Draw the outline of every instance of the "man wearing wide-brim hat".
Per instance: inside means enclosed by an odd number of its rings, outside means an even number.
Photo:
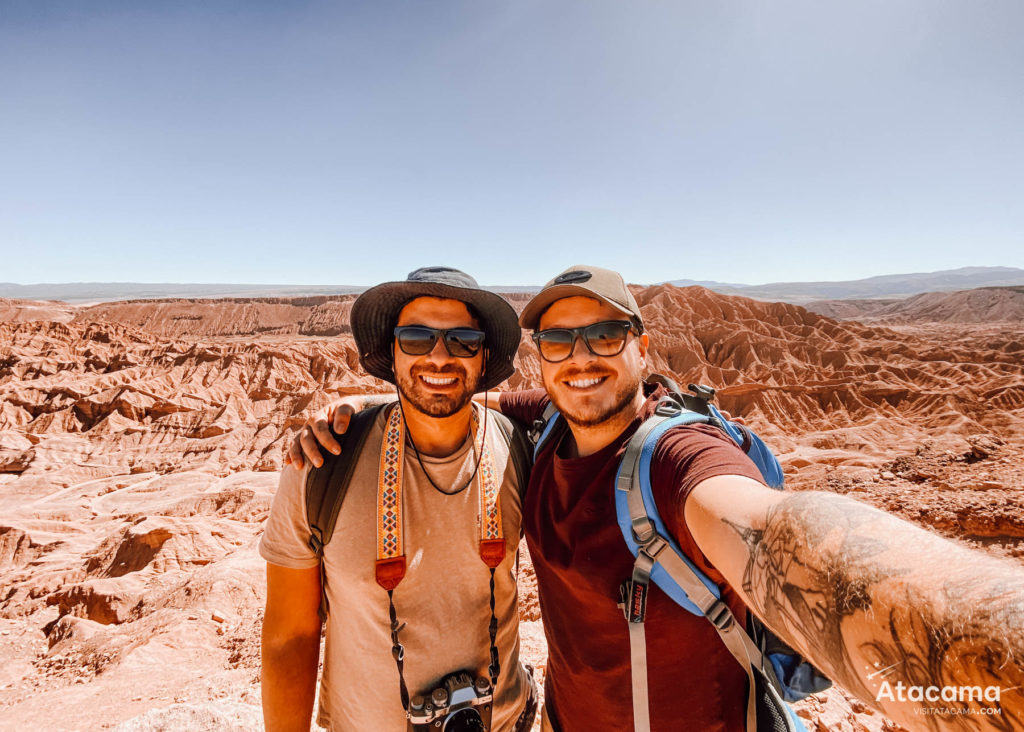
[[[448,267],[416,269],[405,281],[383,283],[362,294],[352,306],[351,326],[365,371],[396,386],[399,401],[379,408],[368,422],[331,532],[318,543],[320,518],[311,522],[306,499],[317,479],[339,481],[330,458],[319,467],[285,468],[259,550],[268,563],[268,594],[263,636],[263,704],[267,729],[308,729],[317,675],[321,601],[326,608],[326,634],[318,722],[331,730],[398,730],[430,718],[430,728],[447,707],[450,721],[466,725],[458,729],[529,730],[537,706],[531,671],[520,663],[514,566],[521,521],[520,493],[526,479],[510,450],[511,425],[504,418],[472,402],[473,395],[495,387],[509,376],[521,335],[514,309],[498,295],[482,290],[470,276]]]

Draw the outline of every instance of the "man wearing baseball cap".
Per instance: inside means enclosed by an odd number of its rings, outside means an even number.
[[[968,711],[983,708],[1006,730],[1024,725],[1024,571],[1017,565],[968,549],[845,496],[813,491],[787,493],[768,489],[755,466],[721,430],[707,425],[686,425],[667,431],[651,457],[651,490],[670,537],[717,586],[737,623],[743,623],[748,609],[825,674],[877,710],[913,728],[953,723],[970,717],[954,712],[944,720],[921,715],[925,697],[888,691],[899,684],[933,695],[969,682],[1001,697],[1000,704],[946,703],[949,709]],[[501,411],[530,425],[552,400],[568,425],[561,437],[547,440],[538,452],[523,505],[523,525],[536,573],[549,654],[545,688],[546,730],[632,729],[635,718],[652,730],[747,730],[747,678],[709,619],[688,612],[658,589],[648,593],[646,647],[648,720],[636,718],[631,685],[631,651],[619,597],[619,584],[633,572],[634,558],[624,544],[614,505],[616,474],[627,444],[665,392],[642,381],[649,342],[638,305],[619,274],[595,267],[575,265],[548,282],[519,316],[539,348],[544,390],[505,393],[500,398]]]
[[[651,492],[668,532],[689,559],[714,582],[736,622],[743,624],[748,610],[829,677],[875,709],[911,727],[935,728],[980,718],[1005,730],[1024,726],[1024,575],[1019,566],[966,548],[847,497],[819,491],[784,493],[767,488],[753,463],[719,429],[698,423],[666,431],[650,458]],[[568,428],[540,444],[523,504],[523,526],[536,573],[549,654],[545,679],[544,729],[580,732],[598,729],[747,730],[747,676],[707,618],[692,614],[652,587],[646,609],[647,720],[635,715],[630,641],[619,600],[620,583],[632,573],[635,560],[623,541],[614,504],[616,476],[628,442],[654,410],[665,390],[642,381],[649,344],[639,307],[618,273],[579,264],[552,278],[522,312],[519,324],[531,330],[539,351],[544,388],[498,395],[501,412],[532,425],[553,401]],[[950,703],[947,691],[968,688],[973,696]],[[981,690],[1000,699],[995,706],[979,703]],[[923,704],[925,694],[942,695],[943,705]],[[928,713],[936,705],[951,717]]]
[[[448,267],[416,269],[405,281],[384,283],[368,290],[352,304],[351,327],[366,372],[397,386],[398,401],[380,409],[364,436],[329,541],[317,547],[306,502],[314,468],[285,468],[259,548],[268,568],[268,589],[262,641],[264,714],[267,730],[308,730],[315,691],[321,632],[320,599],[326,600],[326,635],[318,723],[332,730],[404,730],[410,723],[433,729],[435,720],[451,730],[529,730],[536,710],[536,692],[529,669],[520,663],[516,588],[513,570],[520,533],[520,492],[526,477],[513,465],[508,434],[496,421],[506,419],[472,403],[472,394],[495,387],[513,372],[512,361],[521,337],[514,310],[501,297],[481,289],[470,276]]]
[[[633,724],[630,644],[622,611],[617,605],[620,583],[632,573],[634,559],[623,542],[613,502],[614,479],[627,441],[666,392],[642,383],[649,343],[638,304],[618,272],[577,264],[556,276],[530,301],[519,317],[521,326],[532,331],[540,353],[544,389],[503,393],[499,402],[502,412],[530,425],[552,400],[569,428],[560,436],[548,440],[538,452],[524,504],[524,529],[537,577],[549,653],[545,687],[546,726],[557,730],[630,729]],[[650,729],[744,729],[746,675],[724,646],[714,628],[703,618],[691,614],[657,592],[651,592],[646,620]],[[680,499],[697,484],[718,475],[733,475],[751,483],[760,480],[756,467],[718,429],[702,425],[668,434],[659,444],[652,467],[652,483],[668,528],[689,557],[703,558],[679,517]],[[724,599],[737,616],[743,618],[743,604],[715,569],[705,562],[698,566],[725,590]],[[579,608],[588,607],[583,621]]]

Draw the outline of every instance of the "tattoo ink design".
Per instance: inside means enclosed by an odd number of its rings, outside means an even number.
[[[948,707],[946,714],[920,714],[913,729],[1024,730],[1024,619],[1024,570],[968,550],[849,498],[810,492],[792,494],[768,510],[763,530],[722,519],[746,545],[748,557],[741,583],[755,612],[772,628],[851,693],[884,709],[878,695],[884,681],[918,687],[998,687],[1002,690],[999,714],[980,714],[987,701],[921,703],[922,707]]]

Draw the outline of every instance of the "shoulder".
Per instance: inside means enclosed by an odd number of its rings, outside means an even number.
[[[307,461],[303,468],[300,470],[291,465],[284,466],[279,475],[277,494],[289,497],[294,500],[296,497],[303,498],[305,491],[305,486],[312,467]]]
[[[660,439],[652,455],[651,470],[652,489],[659,500],[673,506],[674,510],[681,511],[686,498],[698,484],[710,478],[725,475],[740,475],[763,483],[763,478],[755,465],[733,440],[721,430],[711,425],[699,424],[682,426],[671,429]]]
[[[272,511],[292,515],[300,514],[305,520],[306,485],[312,467],[307,463],[303,469],[299,470],[290,465],[285,467],[280,473],[277,491],[273,500]]]
[[[500,432],[506,439],[505,441],[513,440],[526,436],[527,428],[520,420],[513,416],[502,412],[496,409],[487,409],[487,419],[494,422],[498,427]]]
[[[508,392],[501,392],[499,396],[499,409],[505,414],[519,421],[524,424],[529,425],[541,416],[550,399],[544,389],[532,389],[527,390]]]
[[[290,466],[281,471],[278,488],[259,544],[259,554],[271,564],[293,569],[304,569],[318,565],[319,561],[308,545],[310,530],[306,512],[305,487],[309,469],[298,470]]]
[[[488,420],[494,427],[493,438],[488,438],[488,442],[493,445],[498,443],[496,448],[499,454],[507,454],[511,464],[514,465],[515,472],[507,474],[515,477],[514,484],[517,493],[521,493],[528,481],[532,463],[531,450],[526,427],[515,418],[494,410],[488,410]]]
[[[676,465],[684,461],[689,461],[699,457],[707,457],[720,460],[748,459],[738,445],[722,430],[712,425],[702,423],[674,427],[666,432],[659,441],[654,452],[653,465],[666,464]]]

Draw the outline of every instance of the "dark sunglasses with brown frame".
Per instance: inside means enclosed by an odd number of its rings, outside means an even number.
[[[478,354],[485,341],[486,334],[482,331],[466,327],[460,327],[448,329],[439,329],[421,325],[397,326],[393,332],[400,348],[406,355],[421,356],[432,352],[440,337],[449,355],[458,358],[472,358]]]
[[[632,321],[620,321],[610,320],[575,328],[555,328],[535,332],[532,337],[537,346],[541,356],[545,361],[556,363],[568,359],[574,350],[576,339],[582,339],[587,348],[593,355],[601,357],[611,357],[620,354],[624,349],[628,340],[628,335],[631,330],[638,335],[643,331]]]

